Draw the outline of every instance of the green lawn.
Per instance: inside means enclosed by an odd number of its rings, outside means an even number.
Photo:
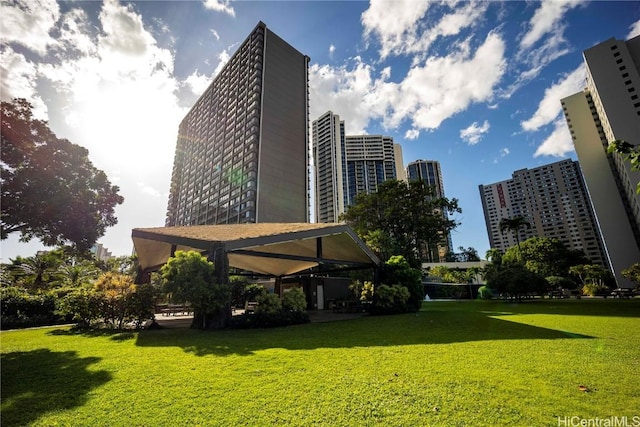
[[[228,426],[241,425],[414,426],[418,425],[475,426],[489,425],[558,426],[558,417],[603,418],[640,416],[640,300],[547,300],[513,304],[501,302],[427,302],[420,313],[295,326],[270,330],[200,331],[168,329],[130,333],[75,334],[61,327],[1,332],[2,427],[24,425],[47,426]]]

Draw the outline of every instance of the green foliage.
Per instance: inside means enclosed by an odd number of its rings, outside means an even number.
[[[245,329],[281,327],[293,325],[309,323],[310,321],[309,317],[306,311],[298,311],[282,310],[283,309],[268,313],[262,312],[258,312],[251,314],[244,314],[233,316],[229,326],[233,329]]]
[[[306,297],[303,290],[300,288],[292,288],[284,292],[282,300],[282,309],[289,311],[297,311],[301,312],[306,311],[307,305]]]
[[[276,313],[282,309],[282,303],[278,295],[271,293],[265,293],[258,296],[257,299],[258,304],[256,308],[256,313],[262,313],[271,314]]]
[[[478,290],[478,298],[484,300],[488,300],[492,299],[493,295],[493,291],[487,286],[481,286]]]
[[[633,145],[628,142],[621,140],[615,140],[608,145],[607,151],[609,154],[616,153],[620,154],[625,161],[629,161],[631,165],[631,169],[634,171],[640,171],[640,146],[636,145]],[[636,190],[640,195],[640,181],[636,185]]]
[[[595,264],[581,264],[570,267],[569,272],[580,280],[583,286],[583,287],[590,284],[596,285],[597,288],[603,288],[612,287],[615,283],[615,279],[611,273],[600,266]]]
[[[57,310],[61,315],[69,316],[82,327],[87,327],[91,326],[92,322],[100,317],[104,317],[101,308],[104,307],[100,294],[91,288],[79,288],[61,298],[57,302]]]
[[[172,302],[183,303],[189,303],[195,312],[192,327],[205,329],[226,327],[231,316],[231,285],[216,283],[214,264],[196,251],[176,251],[174,257],[169,258],[168,262],[162,267],[160,271],[162,278],[164,291],[168,293]]]
[[[448,215],[461,212],[456,199],[439,198],[435,196],[433,189],[420,180],[410,182],[398,181],[386,181],[379,185],[376,193],[359,193],[355,202],[341,218],[349,224],[356,232],[377,254],[383,260],[394,254],[402,255],[413,267],[419,267],[421,260],[438,260],[437,249],[438,245],[443,243],[446,235],[459,225],[455,220],[448,219]]]
[[[636,287],[640,287],[640,262],[634,264],[627,269],[621,271],[621,275],[626,278],[630,280],[636,284]]]
[[[244,288],[243,293],[243,305],[249,301],[256,301],[260,296],[264,295],[268,292],[263,285],[255,283],[251,284],[247,284]]]
[[[412,268],[407,260],[401,255],[391,256],[382,269],[382,278],[380,282],[395,285],[399,285],[403,286],[408,290],[410,295],[406,303],[408,311],[416,311],[420,309],[424,298],[424,289],[422,283],[422,272],[420,269]]]
[[[521,243],[519,248],[515,247],[509,248],[502,258],[502,264],[524,264],[527,269],[544,277],[553,276],[567,276],[570,266],[584,262],[585,258],[583,253],[569,250],[560,240],[543,237],[532,237]]]
[[[518,264],[514,264],[502,268],[486,277],[488,286],[493,289],[498,293],[509,298],[520,300],[527,295],[540,294],[545,291],[547,287],[547,283],[542,276],[529,270],[523,266]]]
[[[388,286],[383,284],[377,287],[373,299],[373,303],[369,311],[373,314],[394,314],[407,312],[408,310],[407,304],[410,298],[410,291],[404,286],[396,285]]]
[[[576,283],[572,280],[568,278],[560,276],[550,276],[545,278],[550,287],[554,289],[576,289]]]
[[[607,286],[601,283],[591,282],[586,284],[582,288],[582,294],[588,296],[597,296],[608,295],[610,290]]]
[[[6,329],[48,325],[60,323],[65,320],[56,311],[56,295],[52,292],[33,294],[28,293],[25,289],[17,287],[4,287],[0,289],[0,298],[1,328]]]
[[[95,168],[89,159],[87,149],[57,137],[44,121],[33,119],[32,105],[23,99],[15,99],[11,102],[1,102],[2,115],[1,154],[0,170],[2,175],[0,237],[5,240],[10,233],[19,232],[21,240],[26,241],[36,238],[48,246],[71,243],[80,251],[86,251],[105,233],[106,228],[116,224],[115,207],[123,202],[122,196],[118,195],[119,187],[111,185],[104,172]]]
[[[503,218],[500,220],[499,227],[502,234],[506,231],[511,231],[515,238],[518,246],[520,246],[519,234],[522,227],[531,228],[531,224],[522,216],[517,216],[513,218]]]
[[[361,302],[372,302],[373,300],[373,296],[375,292],[375,286],[373,282],[369,281],[365,281],[362,287],[361,293],[359,298]]]

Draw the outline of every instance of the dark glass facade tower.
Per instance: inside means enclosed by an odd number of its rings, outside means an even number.
[[[309,222],[308,184],[308,69],[309,57],[300,53],[260,22],[238,49],[180,124],[173,168],[166,222],[166,226],[274,222]]]

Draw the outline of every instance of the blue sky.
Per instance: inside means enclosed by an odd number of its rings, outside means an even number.
[[[509,179],[513,171],[576,157],[561,113],[560,99],[584,88],[583,50],[611,37],[627,39],[640,34],[640,2],[526,1],[437,2],[433,1],[219,1],[64,2],[19,0],[11,4],[2,4],[0,40],[1,100],[22,97],[31,100],[39,117],[46,119],[57,134],[89,149],[92,162],[107,173],[112,182],[120,187],[126,202],[116,210],[120,222],[99,241],[118,255],[131,254],[131,228],[163,226],[178,124],[221,67],[260,20],[310,59],[310,104],[312,120],[330,109],[345,120],[348,134],[366,133],[391,135],[403,147],[404,164],[421,158],[441,161],[446,196],[459,199],[463,213],[456,218],[462,223],[452,235],[454,246],[475,247],[482,256],[489,246],[477,185]],[[2,262],[19,255],[29,256],[41,247],[38,243],[20,244],[15,236],[1,243]]]

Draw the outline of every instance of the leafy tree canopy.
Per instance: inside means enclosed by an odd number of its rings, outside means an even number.
[[[11,102],[1,102],[1,186],[0,239],[6,239],[10,233],[18,232],[24,242],[38,237],[45,245],[52,246],[72,243],[79,251],[86,251],[105,233],[106,228],[118,223],[114,213],[115,206],[123,202],[123,197],[118,194],[119,188],[111,185],[104,172],[95,168],[89,159],[87,149],[57,137],[50,129],[45,121],[34,119],[31,105],[25,99],[16,99]]]
[[[583,252],[568,249],[563,243],[555,239],[543,237],[533,237],[526,240],[520,244],[520,248],[514,247],[508,249],[502,258],[502,264],[524,264],[527,269],[544,277],[553,276],[561,276],[566,277],[570,266],[588,262]]]
[[[180,303],[189,303],[194,311],[193,328],[207,329],[212,328],[222,328],[226,326],[231,314],[231,286],[216,283],[214,264],[196,251],[177,251],[160,270],[165,292],[169,293],[172,301]]]
[[[465,248],[461,246],[457,249],[461,252],[456,253],[454,252],[450,252],[445,255],[445,262],[467,262],[480,261],[480,258],[476,249],[472,247]]]
[[[640,286],[640,262],[638,262],[629,267],[629,268],[622,271],[621,274],[623,277],[627,278],[637,284],[636,285],[636,286]]]
[[[365,242],[384,260],[389,259],[391,255],[402,255],[413,267],[419,267],[421,260],[438,261],[437,246],[444,242],[445,236],[459,224],[454,220],[449,219],[448,215],[461,212],[456,199],[439,198],[435,196],[433,189],[420,180],[415,180],[410,182],[398,181],[386,181],[378,186],[378,191],[374,193],[362,193],[357,196],[356,201],[341,218],[348,223]]]

